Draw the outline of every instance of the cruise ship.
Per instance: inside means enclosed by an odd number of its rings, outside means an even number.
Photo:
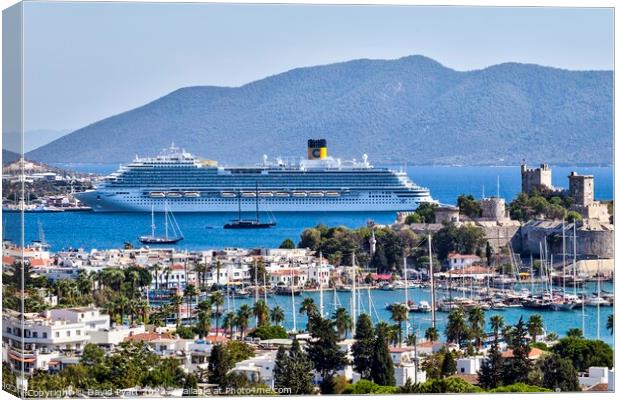
[[[403,171],[374,167],[365,154],[360,161],[347,161],[327,156],[327,144],[325,139],[310,139],[308,143],[307,158],[295,161],[278,158],[271,160],[266,156],[256,166],[221,166],[214,161],[200,159],[174,146],[164,150],[156,157],[138,158],[106,177],[92,190],[76,194],[77,198],[97,212],[160,212],[166,209],[173,212],[225,212],[252,211],[259,202],[261,210],[268,212],[308,212],[369,211],[403,211],[414,210],[423,202],[436,203],[428,190],[413,183]]]

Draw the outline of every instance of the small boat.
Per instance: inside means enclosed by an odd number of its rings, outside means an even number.
[[[232,198],[236,197],[236,194],[233,192],[221,192],[220,195],[222,197],[228,198]]]
[[[282,282],[281,282],[276,285],[274,292],[274,294],[279,295],[286,295],[297,294],[301,293],[301,289],[298,287],[291,287],[286,284]]]
[[[152,206],[151,219],[151,234],[141,236],[137,239],[144,244],[174,244],[184,239],[183,235],[172,213],[168,211],[167,205],[166,203],[164,210],[164,236],[157,236],[155,233],[156,227],[154,213],[154,209]],[[172,236],[169,235],[169,225],[172,229]]]
[[[241,289],[239,290],[234,292],[234,296],[237,298],[248,298],[252,295],[251,294],[247,289]]]
[[[257,197],[256,193],[254,192],[241,192],[241,196],[246,198],[253,197],[251,198]]]
[[[293,192],[292,195],[294,197],[307,197],[307,193],[305,192],[301,192],[295,191],[297,192]]]
[[[276,192],[275,195],[275,197],[279,197],[282,198],[286,197],[290,197],[290,194],[287,192]]]
[[[603,298],[604,297],[597,296],[593,296],[585,299],[585,305],[588,306],[595,306],[593,307],[600,306],[611,306],[611,303]]]
[[[551,307],[551,300],[536,298],[529,298],[531,299],[526,299],[522,301],[522,306],[527,309],[544,310],[550,309]]]
[[[421,313],[431,312],[431,308],[432,309],[428,301],[421,300],[423,301],[420,301],[415,312],[423,312]]]
[[[395,286],[389,283],[386,282],[380,285],[379,284],[379,289],[382,290],[387,291],[391,291],[395,290]]]
[[[554,300],[556,301],[552,301],[550,305],[550,309],[554,311],[568,311],[572,309],[576,305],[574,302],[568,301],[558,300]]]
[[[194,198],[200,197],[200,193],[198,192],[185,192],[183,197]]]
[[[166,195],[166,197],[173,198],[178,198],[182,197],[182,194],[178,192],[168,192]]]
[[[155,198],[161,198],[165,197],[165,193],[163,192],[150,192],[150,197]]]
[[[336,291],[341,292],[351,292],[352,290],[352,286],[348,285],[339,285],[336,287]]]
[[[311,197],[324,197],[324,193],[322,192],[310,192],[307,194]]]
[[[326,192],[325,195],[327,197],[338,197],[341,195],[337,192]]]
[[[273,197],[273,193],[271,192],[259,192],[259,197]]]

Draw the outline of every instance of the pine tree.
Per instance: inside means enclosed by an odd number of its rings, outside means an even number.
[[[526,337],[527,333],[527,328],[522,316],[514,327],[511,336],[511,341],[509,347],[512,351],[513,355],[507,361],[504,365],[503,378],[503,384],[508,385],[515,383],[528,383],[528,376],[532,368],[532,363],[529,358],[530,348],[529,343]]]
[[[321,375],[323,382],[321,385],[321,393],[325,394],[330,393],[333,388],[333,374],[347,364],[346,355],[339,348],[338,343],[338,337],[334,327],[334,322],[328,319],[324,319],[318,315],[311,316],[312,322],[310,325],[310,332],[312,339],[308,346],[308,355],[314,366],[314,369]]]
[[[356,341],[352,347],[354,369],[360,374],[362,379],[370,379],[372,362],[374,353],[374,338],[375,334],[370,317],[366,314],[362,314],[359,318],[356,325],[356,332],[354,338]]]
[[[446,351],[446,354],[444,356],[441,367],[441,371],[440,374],[442,378],[452,375],[456,372],[456,361],[451,351]]]
[[[275,363],[273,371],[274,379],[274,389],[283,389],[289,387],[289,382],[290,378],[288,373],[290,365],[290,360],[284,346],[279,346],[276,355]]]
[[[307,355],[300,346],[299,341],[295,338],[293,341],[289,355],[289,378],[288,386],[291,390],[290,394],[297,395],[310,394],[314,393],[313,376],[313,365]]]
[[[487,389],[492,389],[502,385],[502,379],[503,359],[499,350],[498,340],[498,336],[496,335],[486,358],[482,363],[478,375],[478,382],[481,387]]]
[[[224,384],[226,375],[232,366],[232,361],[226,349],[220,344],[215,344],[211,350],[208,362],[208,383],[220,385]]]
[[[384,329],[377,329],[372,362],[371,367],[371,378],[376,384],[384,386],[395,386],[394,367],[389,351],[388,344],[388,332]]]

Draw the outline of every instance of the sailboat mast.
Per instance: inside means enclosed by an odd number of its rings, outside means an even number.
[[[577,277],[576,268],[576,221],[573,221],[573,283],[574,295],[578,294],[577,293],[576,289],[577,285],[576,281]]]
[[[295,333],[297,332],[296,319],[295,299],[294,290],[295,289],[294,282],[294,277],[293,270],[291,267],[291,300],[292,304],[293,322],[293,332]]]
[[[323,296],[322,279],[321,274],[322,276],[322,264],[323,266],[322,252],[320,252],[319,255],[319,264],[318,273],[319,295],[319,309],[321,318],[323,318],[324,314],[324,301]]]
[[[566,251],[565,230],[565,221],[563,217],[562,222],[562,249],[563,257],[562,255],[563,260],[562,265],[562,277],[563,293],[562,295],[563,297],[564,302],[566,298]]]
[[[601,280],[600,263],[600,259],[598,259],[597,262],[597,297],[596,301],[597,305],[597,340],[600,340],[600,309],[601,303],[600,305],[601,297]]]
[[[435,301],[435,292],[434,281],[432,249],[432,237],[429,232],[428,239],[429,263],[429,270],[431,289],[431,313],[432,327],[436,329]]]
[[[352,288],[351,308],[352,310],[352,336],[356,335],[355,334],[356,320],[356,303],[357,299],[356,292],[356,273],[355,258],[355,254],[353,251],[352,256],[353,281]]]
[[[407,310],[407,314],[409,311],[409,306],[408,287],[407,266],[407,257],[405,256],[404,255],[403,260],[404,279],[405,293],[405,305]],[[409,335],[409,324],[407,320],[405,324],[406,332],[406,337],[410,336]]]

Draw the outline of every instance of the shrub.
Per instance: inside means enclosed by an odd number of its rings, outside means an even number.
[[[288,338],[286,331],[282,326],[276,325],[270,325],[266,326],[262,326],[257,328],[248,335],[254,337],[260,338],[261,340],[276,339],[284,339]]]

